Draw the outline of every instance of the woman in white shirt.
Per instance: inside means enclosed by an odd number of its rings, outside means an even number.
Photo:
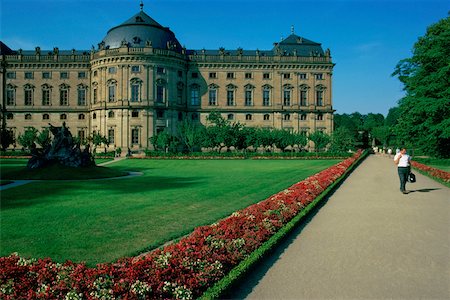
[[[406,152],[406,148],[402,147],[400,151],[396,154],[394,158],[394,162],[398,167],[398,172],[400,180],[400,190],[403,194],[407,194],[406,188],[406,184],[410,170],[410,164],[411,158]]]

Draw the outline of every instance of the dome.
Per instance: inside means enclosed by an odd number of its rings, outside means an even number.
[[[167,27],[162,26],[141,10],[141,11],[122,24],[118,26],[111,28],[104,39],[99,45],[99,47],[107,49],[118,48],[124,45],[135,48],[145,47],[150,45],[155,48],[164,49],[169,49],[177,52],[181,52],[181,46],[176,38],[174,33]]]

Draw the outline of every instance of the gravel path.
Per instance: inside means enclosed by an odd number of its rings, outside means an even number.
[[[407,190],[412,191],[406,195],[400,193],[398,176],[392,160],[382,156],[371,155],[355,170],[329,199],[327,203],[311,217],[245,279],[228,298],[246,299],[450,299],[450,189],[416,172],[417,182],[413,184],[407,184]]]

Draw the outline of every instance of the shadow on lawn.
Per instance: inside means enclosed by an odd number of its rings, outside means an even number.
[[[1,204],[1,210],[23,207],[39,204],[39,205],[53,201],[53,197],[64,194],[68,195],[67,200],[58,199],[58,205],[62,205],[65,201],[71,201],[70,194],[74,192],[77,196],[77,191],[81,191],[78,195],[91,191],[92,195],[86,195],[86,197],[95,201],[96,195],[96,191],[108,191],[109,194],[114,195],[121,194],[125,195],[140,194],[162,190],[175,189],[180,189],[201,184],[203,181],[201,177],[174,177],[152,176],[137,177],[111,180],[91,181],[37,181],[23,186],[2,191]]]

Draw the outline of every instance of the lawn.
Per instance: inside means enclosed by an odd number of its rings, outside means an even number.
[[[123,179],[73,181],[56,181],[36,182],[1,192],[1,256],[6,256],[14,252],[27,257],[49,257],[61,262],[69,259],[77,262],[86,261],[90,266],[96,263],[112,261],[120,257],[136,254],[146,249],[156,247],[190,232],[199,225],[211,224],[237,210],[259,201],[293,184],[338,162],[338,160],[135,160],[121,160],[106,167],[118,171],[141,171],[143,176]]]

